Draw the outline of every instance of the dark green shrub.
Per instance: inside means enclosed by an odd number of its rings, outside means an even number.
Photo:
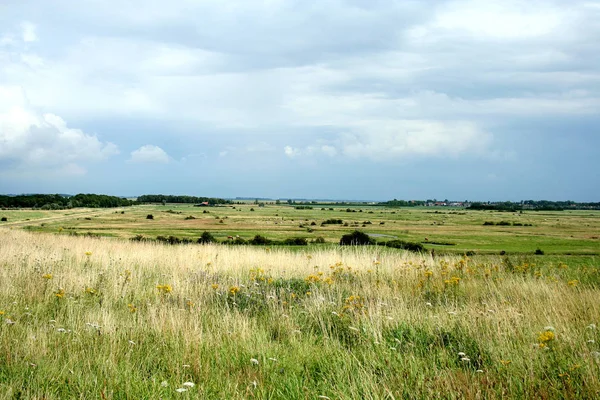
[[[203,232],[201,236],[197,241],[198,244],[204,244],[217,243],[217,241],[215,237],[209,232],[205,231],[206,232]]]
[[[492,221],[485,221],[483,224],[485,226],[494,225],[496,224]]]
[[[247,242],[252,245],[267,245],[272,244],[272,241],[269,239],[260,235],[257,235],[252,239]]]
[[[539,249],[536,249],[534,254],[537,255],[544,255],[544,251],[538,248]]]
[[[148,214],[146,218],[147,219],[154,219],[153,215],[152,214]]]
[[[283,241],[283,244],[286,245],[305,246],[308,245],[307,239],[299,237],[294,237],[296,238],[288,238]]]
[[[197,219],[193,216],[188,216],[184,218],[186,219],[184,220],[192,220]]]
[[[332,224],[343,224],[343,220],[339,219],[329,219],[324,221],[320,224],[323,226],[323,225]]]
[[[358,231],[354,231],[353,233],[341,236],[343,237],[340,240],[340,245],[370,245],[375,243],[375,240],[371,238],[366,234],[362,232]]]
[[[313,241],[313,243],[319,244],[323,244],[327,242],[325,241],[324,237],[320,236],[316,238]]]
[[[2,217],[1,220],[2,222],[6,222],[7,221],[7,217]]]
[[[390,240],[390,241],[379,243],[387,247],[388,247],[406,250],[414,252],[424,252],[425,250],[424,246],[420,243],[408,242],[400,240]]]

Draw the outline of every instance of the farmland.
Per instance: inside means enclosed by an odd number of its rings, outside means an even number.
[[[389,209],[377,207],[323,207],[299,210],[286,205],[257,206],[250,204],[206,208],[169,204],[108,209],[79,209],[56,211],[2,210],[7,219],[0,231],[0,398],[216,398],[317,399],[488,398],[592,398],[600,395],[600,268],[598,262],[600,222],[598,213],[585,211],[504,213],[453,209]],[[161,235],[195,239],[208,230],[220,241],[228,242],[227,236],[253,237],[258,234],[277,240],[294,237],[324,238],[326,243],[301,246],[166,245],[154,240],[131,241],[137,234],[152,240]],[[340,236],[358,229],[383,240],[391,237],[423,244],[428,251],[417,253],[377,246],[338,246]],[[342,219],[342,224],[321,224],[327,219]]]

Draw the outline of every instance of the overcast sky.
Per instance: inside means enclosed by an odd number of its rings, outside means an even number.
[[[600,1],[556,0],[499,1],[287,0],[182,0],[171,2],[161,0],[1,0],[0,5],[0,193],[69,193],[90,192],[123,195],[162,193],[231,197],[240,196],[354,199],[405,199],[510,200],[533,199],[600,201]]]

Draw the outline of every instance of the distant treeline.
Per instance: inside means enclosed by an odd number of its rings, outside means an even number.
[[[232,201],[219,198],[199,197],[194,196],[162,195],[163,194],[156,195],[152,194],[150,195],[143,195],[138,197],[137,200],[140,203],[200,203],[207,202],[211,205],[220,204],[232,204]]]
[[[419,200],[410,200],[412,201],[400,200],[396,199],[384,202],[380,202],[379,205],[387,206],[392,207],[408,207],[425,206],[427,203],[427,201]]]
[[[478,210],[485,210],[506,211],[511,212],[523,210],[546,211],[582,210],[589,209],[600,209],[600,202],[580,203],[569,201],[552,201],[542,200],[538,201],[530,200],[519,202],[485,203],[472,203],[469,209]]]
[[[78,194],[74,196],[55,194],[30,194],[26,195],[10,196],[0,195],[0,207],[5,208],[28,208],[51,209],[64,209],[80,207],[101,208],[119,207],[132,205],[134,202],[127,199],[114,196],[91,194]]]

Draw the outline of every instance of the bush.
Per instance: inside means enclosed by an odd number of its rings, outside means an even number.
[[[343,220],[339,219],[329,219],[324,221],[320,224],[323,226],[323,225],[332,224],[343,224]]]
[[[197,241],[198,244],[204,244],[217,243],[217,241],[215,237],[209,232],[205,231],[206,232],[203,232],[201,236]]]
[[[353,233],[341,236],[343,237],[340,240],[340,245],[368,245],[375,244],[375,241],[366,234],[362,232],[358,231],[354,231]]]
[[[312,226],[316,226],[316,222],[313,221],[313,223],[312,221],[310,225]]]
[[[257,235],[252,239],[247,242],[252,245],[267,245],[272,244],[272,241],[260,235]]]
[[[320,236],[316,238],[313,241],[313,243],[319,244],[323,244],[327,242],[325,241],[324,237]]]
[[[424,252],[425,250],[424,246],[420,243],[408,242],[400,240],[392,240],[380,243],[380,245],[385,245],[383,246],[394,248],[406,250],[414,252]]]
[[[250,208],[250,211],[253,211],[251,212],[255,211],[254,208]]]
[[[7,221],[7,217],[2,217],[1,220],[2,222],[6,222]]]
[[[148,214],[146,218],[147,219],[154,219],[153,215],[152,214]]]
[[[534,254],[537,255],[544,255],[544,251],[538,248],[539,249],[536,249]]]
[[[193,216],[188,216],[184,218],[186,219],[184,220],[192,220],[197,219]]]
[[[308,245],[307,239],[299,237],[294,237],[296,238],[288,238],[283,241],[284,246],[285,245],[304,246]]]
[[[485,226],[494,225],[496,224],[492,221],[485,221],[483,224]]]

